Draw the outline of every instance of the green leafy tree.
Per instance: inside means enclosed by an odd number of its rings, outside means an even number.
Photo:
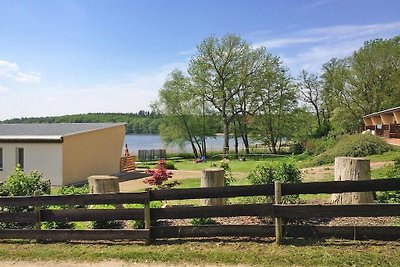
[[[361,116],[371,113],[400,105],[400,35],[390,39],[378,39],[365,42],[364,45],[351,56],[343,59],[333,59],[323,65],[323,98],[330,116],[330,120],[335,130],[345,132],[355,131],[363,125]]]
[[[201,97],[197,95],[193,94],[193,89],[190,78],[185,76],[181,71],[173,70],[162,88],[159,92],[159,101],[153,104],[153,109],[163,115],[164,119],[160,126],[160,135],[165,143],[173,143],[182,146],[187,142],[189,142],[195,157],[197,158],[201,155],[206,155],[206,137],[214,136],[215,129],[212,116],[208,115],[209,110]]]
[[[262,74],[259,78],[260,85],[257,91],[255,99],[259,104],[260,107],[253,122],[253,127],[260,138],[267,143],[270,149],[274,154],[279,152],[283,140],[289,136],[288,127],[293,121],[291,116],[297,107],[298,91],[298,87],[293,84],[287,72],[287,69],[283,67],[278,57],[274,57],[265,60],[262,69]]]
[[[223,127],[224,141],[223,147],[225,155],[229,153],[229,141],[230,125],[239,113],[247,112],[243,108],[245,104],[243,101],[249,97],[248,90],[251,86],[251,80],[255,77],[257,70],[257,62],[264,54],[262,49],[252,49],[250,45],[236,35],[226,35],[221,38],[212,36],[204,40],[197,48],[197,53],[190,62],[188,71],[194,83],[197,90],[197,95],[201,95],[217,112],[221,119]]]

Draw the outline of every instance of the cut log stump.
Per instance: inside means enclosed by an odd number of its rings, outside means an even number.
[[[209,168],[203,170],[201,181],[201,187],[216,187],[225,186],[225,182],[224,169],[220,168]],[[226,204],[226,198],[208,198],[206,199],[201,199],[201,205],[207,206],[224,205]]]
[[[344,157],[336,157],[335,160],[335,172],[334,181],[343,181],[350,180],[354,181],[365,180],[371,180],[370,160],[362,158]],[[332,194],[332,200],[331,198],[333,204],[352,204],[373,203],[373,192],[351,192],[353,193],[348,193]]]
[[[118,193],[120,192],[119,183],[118,177],[106,175],[96,175],[88,177],[89,193],[94,194]],[[124,208],[122,204],[117,204],[116,203],[115,208]]]

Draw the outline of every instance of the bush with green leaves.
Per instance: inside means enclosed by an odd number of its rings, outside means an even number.
[[[302,182],[302,178],[300,170],[296,166],[293,160],[284,160],[286,161],[266,163],[262,165],[258,165],[255,169],[251,171],[247,178],[254,185],[271,184],[275,181],[279,181],[283,183],[298,183]],[[291,195],[289,196],[283,196],[283,203],[295,203],[299,201],[299,195]],[[272,201],[272,197],[262,197],[254,199],[257,202]]]
[[[33,171],[27,174],[21,169],[19,165],[17,165],[14,172],[9,176],[7,180],[4,184],[4,191],[8,193],[9,196],[33,196],[36,191],[40,195],[50,194],[51,186],[50,180],[42,180],[43,174],[38,171]]]
[[[336,157],[344,156],[351,157],[363,157],[371,155],[380,154],[388,151],[393,150],[393,147],[377,136],[369,134],[357,134],[353,135],[348,135],[341,137],[335,145],[321,154],[315,157],[311,164],[314,165],[321,165],[326,164],[333,163]]]
[[[40,195],[50,194],[51,185],[49,180],[42,180],[43,176],[41,172],[35,171],[30,172],[32,173],[27,174],[17,165],[14,172],[11,174],[5,182],[1,184],[0,189],[2,196],[33,196],[36,191]],[[2,212],[30,212],[35,209],[31,206],[18,206],[16,207],[2,207],[0,210]],[[6,229],[10,229],[32,228],[32,225],[21,223],[1,223],[0,228]]]
[[[228,159],[224,159],[221,161],[220,168],[224,169],[224,182],[225,186],[230,186],[236,179],[233,177],[231,169],[229,165],[229,161]]]
[[[306,152],[310,155],[318,155],[324,152],[335,145],[337,141],[335,137],[331,136],[320,138],[315,138],[307,140],[304,144],[304,148]]]
[[[165,164],[166,169],[171,170],[176,170],[176,169],[175,165],[171,162],[168,162],[168,160]]]
[[[123,229],[124,227],[124,221],[114,220],[109,221],[103,220],[92,221],[92,228],[95,229]]]
[[[194,226],[198,226],[207,225],[216,224],[216,221],[211,218],[193,218],[190,220],[190,224]]]
[[[377,202],[384,203],[400,203],[400,191],[384,191],[382,192],[378,192],[377,195]],[[400,179],[400,157],[398,157],[394,159],[394,164],[391,166],[389,166],[385,174],[386,178],[396,178]]]

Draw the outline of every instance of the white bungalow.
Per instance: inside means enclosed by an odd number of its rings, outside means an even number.
[[[42,173],[45,179],[50,179],[52,185],[64,185],[84,181],[91,175],[105,175],[114,174],[119,172],[121,154],[126,128],[124,123],[62,123],[58,124],[0,124],[0,181],[5,181],[19,163],[25,172],[29,172],[36,169]]]

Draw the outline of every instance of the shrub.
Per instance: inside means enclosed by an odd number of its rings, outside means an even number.
[[[319,138],[315,139],[311,139],[306,142],[305,141],[304,147],[305,151],[309,154],[312,155],[316,155],[320,154],[324,152],[335,145],[336,141],[337,140],[333,137],[331,136],[329,137]]]
[[[301,171],[297,168],[292,160],[286,160],[286,161],[271,163],[267,163],[263,165],[258,165],[255,170],[251,171],[248,178],[252,184],[257,185],[266,184],[270,184],[276,181],[280,181],[283,183],[298,183],[302,181]],[[292,195],[283,197],[283,203],[293,203],[298,202],[300,196],[296,195]],[[272,201],[270,196],[267,200]]]
[[[33,171],[28,175],[21,169],[18,164],[15,171],[10,175],[5,183],[3,191],[4,190],[7,192],[9,196],[33,196],[36,191],[39,195],[50,194],[51,187],[50,180],[42,181],[43,174],[37,171]]]
[[[172,172],[168,171],[166,167],[166,161],[164,160],[160,160],[158,164],[156,169],[149,169],[145,172],[150,175],[152,176],[145,178],[143,182],[146,183],[150,185],[154,185],[159,187],[165,182],[172,177]]]
[[[228,159],[224,159],[221,161],[220,168],[224,169],[224,180],[225,186],[230,186],[236,179],[233,177],[231,169],[229,165],[229,161]]]
[[[377,195],[377,201],[381,203],[400,203],[400,191],[385,191],[383,192],[378,192]],[[400,157],[398,157],[394,159],[394,164],[388,168],[385,174],[386,178],[399,178],[400,180]]]
[[[122,229],[124,228],[124,224],[122,221],[116,220],[106,221],[102,220],[92,221],[92,228],[95,229]]]
[[[376,136],[367,134],[364,135],[358,134],[354,135],[344,136],[338,140],[338,141],[332,148],[317,156],[312,162],[313,165],[319,165],[326,164],[334,162],[335,157],[343,156],[356,157],[364,157],[370,155],[381,154],[388,151],[393,149],[390,145],[380,138]]]
[[[133,220],[132,223],[132,227],[135,229],[144,229],[145,227],[145,222],[142,220]]]
[[[174,164],[170,162],[165,162],[165,168],[169,170],[176,170],[176,168]]]
[[[305,149],[304,145],[300,142],[296,142],[290,145],[290,153],[298,155],[296,154],[302,154],[305,150]]]
[[[216,224],[216,221],[211,218],[193,218],[190,220],[190,224],[194,226],[208,225],[215,224]]]
[[[0,189],[2,196],[33,196],[36,191],[39,195],[50,194],[50,180],[44,181],[42,179],[42,174],[37,171],[33,171],[29,174],[27,174],[17,165],[14,172],[8,177],[7,181],[2,184]],[[34,208],[30,206],[19,206],[17,207],[2,207],[0,210],[3,212],[31,212]],[[0,228],[7,229],[13,229],[30,228],[33,226],[28,224],[22,223],[1,223]]]
[[[88,194],[89,192],[89,190],[88,185],[78,186],[64,186],[64,185],[59,188],[58,193],[60,195],[73,195]]]

